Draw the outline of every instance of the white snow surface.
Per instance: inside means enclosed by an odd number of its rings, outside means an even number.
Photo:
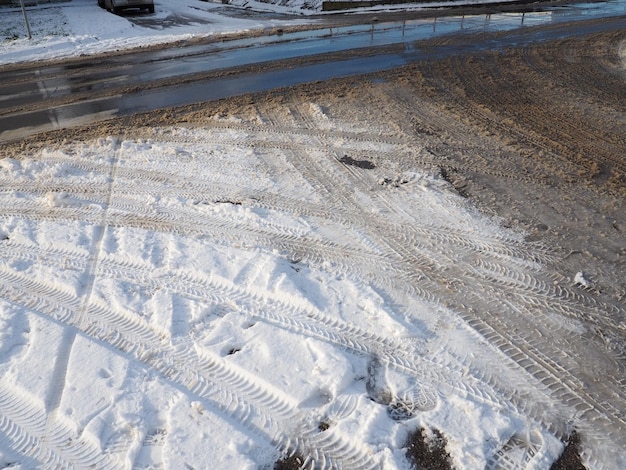
[[[443,305],[416,298],[405,298],[402,312],[368,280],[390,269],[366,235],[323,216],[325,199],[290,167],[288,150],[247,147],[248,130],[162,128],[153,140],[100,139],[0,161],[0,239],[0,410],[8,437],[0,442],[0,464],[57,461],[80,468],[268,468],[289,448],[341,463],[342,468],[409,468],[402,449],[408,432],[420,426],[442,430],[448,441],[448,450],[457,468],[484,468],[503,445],[520,441],[533,451],[533,468],[546,468],[562,448],[557,439],[521,414],[490,402],[491,386],[473,381],[471,373],[445,369],[470,352],[476,364],[488,364],[495,352]],[[401,187],[374,185],[427,227],[440,228],[505,248],[508,239],[518,250],[522,237],[474,211],[436,175],[404,173]],[[531,396],[536,385],[510,370],[503,375]],[[385,396],[392,395],[408,416],[394,420]],[[503,254],[502,262],[539,268],[534,263]],[[379,142],[357,142],[360,151],[380,150]],[[263,200],[281,201],[286,210],[264,208]],[[353,124],[332,122],[338,132],[355,129]],[[410,356],[409,374],[399,366]],[[372,216],[389,217],[372,205]],[[20,447],[21,437],[36,445]],[[297,258],[300,245],[307,260]],[[325,159],[311,150],[311,158]]]
[[[288,22],[266,19],[239,19],[222,14],[220,4],[195,0],[172,0],[155,2],[155,14],[143,14],[130,11],[122,15],[115,15],[99,7],[96,0],[73,0],[66,2],[28,6],[27,13],[33,39],[28,39],[21,9],[0,7],[0,64],[94,54],[218,35],[268,28],[278,25],[297,24],[302,21],[297,19]],[[149,20],[149,24],[142,26],[132,21]]]
[[[375,241],[357,227],[334,223],[321,189],[308,183],[291,166],[288,145],[274,145],[267,133],[268,146],[247,146],[248,129],[163,127],[152,140],[121,140],[106,136],[0,162],[0,466],[63,468],[269,468],[288,449],[357,468],[407,469],[403,446],[408,433],[421,426],[439,429],[448,439],[447,449],[456,468],[548,468],[563,447],[556,437],[536,422],[496,399],[488,381],[480,382],[459,358],[469,356],[477,370],[491,371],[532,403],[535,392],[540,402],[540,385],[519,369],[493,366],[504,358],[443,304],[406,295],[399,306],[381,286],[393,270]],[[23,38],[21,11],[2,8],[0,64],[90,54],[216,34],[285,25],[277,20],[237,19],[221,14],[219,4],[185,0],[156,1],[156,19],[185,16],[188,24],[162,28],[142,27],[99,8],[95,0],[28,7],[34,39]],[[391,179],[373,179],[393,207],[399,207],[421,229],[467,238],[480,247],[496,247],[500,265],[536,272],[542,267],[524,256],[523,236],[476,212],[436,174],[400,171]],[[407,223],[363,192],[354,195],[380,224]],[[333,121],[313,102],[308,111],[321,129],[368,133],[357,124]],[[283,137],[311,149],[309,157],[322,167],[333,158],[315,150],[314,137],[303,134]],[[406,147],[364,140],[354,152],[406,152]],[[262,3],[265,9],[311,12],[292,1],[283,7]],[[400,420],[390,412],[394,405],[407,415]],[[446,246],[428,248],[453,257]]]

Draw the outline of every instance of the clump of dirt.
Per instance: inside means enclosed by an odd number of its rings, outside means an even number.
[[[453,467],[450,461],[450,456],[446,449],[447,441],[440,431],[435,429],[428,431],[423,427],[416,430],[408,436],[406,443],[406,456],[413,468],[423,470],[452,470]]]
[[[582,463],[580,453],[580,437],[576,431],[573,431],[567,440],[565,448],[561,455],[551,466],[550,470],[587,470],[585,466]]]
[[[284,457],[274,463],[274,470],[300,470],[303,466],[305,462],[305,458],[298,453],[294,453],[293,455]]]
[[[321,432],[323,432],[329,429],[331,425],[330,424],[329,422],[325,421],[321,421],[318,425],[318,430]]]
[[[460,196],[465,198],[469,198],[470,196],[466,189],[467,185],[460,176],[456,168],[447,169],[444,167],[440,167],[440,176],[447,182],[452,185],[454,189]]]
[[[355,166],[362,169],[373,169],[377,167],[373,162],[366,160],[357,160],[345,154],[339,161],[346,165]]]

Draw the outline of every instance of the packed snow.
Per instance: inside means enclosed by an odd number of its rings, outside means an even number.
[[[289,165],[289,153],[267,135],[268,148],[246,145],[250,130],[157,128],[154,139],[124,140],[105,138],[0,161],[0,234],[0,319],[2,323],[0,405],[8,438],[1,441],[0,463],[20,462],[27,469],[29,459],[114,468],[206,468],[268,468],[290,448],[348,467],[408,468],[403,448],[408,432],[420,425],[441,430],[449,441],[448,450],[458,468],[483,468],[500,448],[523,432],[537,468],[544,468],[560,453],[560,441],[523,416],[494,403],[491,387],[447,366],[469,351],[481,362],[493,354],[451,310],[418,298],[404,298],[406,314],[368,280],[380,270],[393,274],[377,244],[357,226],[337,225],[331,213],[324,216],[325,197]],[[521,243],[520,234],[506,230],[473,210],[437,175],[405,173],[397,185],[380,186],[392,203],[410,211],[427,226],[465,233],[484,244]],[[380,142],[343,141],[361,151],[381,151]],[[30,450],[19,446],[20,435],[38,444]],[[340,131],[350,129],[349,125],[317,118]],[[394,222],[372,205],[370,216]],[[306,134],[286,137],[305,146]],[[524,383],[524,377],[513,373],[511,383]],[[513,257],[505,263],[530,263]],[[389,144],[389,152],[403,149]]]
[[[439,174],[412,166],[357,168],[339,161],[329,148],[339,148],[351,155],[384,154],[397,163],[420,151],[363,124],[332,119],[318,103],[309,103],[308,118],[335,140],[321,145],[323,138],[302,129],[266,128],[216,116],[212,127],[160,127],[145,131],[149,137],[103,137],[0,159],[0,466],[24,468],[269,468],[292,451],[322,467],[409,469],[405,452],[407,435],[419,427],[439,430],[446,438],[452,462],[457,468],[548,468],[564,448],[551,423],[573,411],[552,398],[549,389],[478,334],[440,296],[429,291],[429,277],[406,267],[402,245],[410,245],[409,254],[443,272],[463,269],[482,281],[518,284],[543,278],[541,259],[522,234],[477,211]],[[0,64],[82,55],[204,36],[295,24],[306,19],[243,18],[224,14],[222,5],[188,0],[156,1],[156,15],[117,16],[100,9],[95,0],[75,0],[28,8],[34,39],[23,38],[20,9],[2,9]],[[319,5],[289,2],[282,6],[261,3],[267,11],[307,14],[319,10]],[[572,286],[588,287],[591,281],[582,273],[572,274]],[[519,400],[544,408],[527,415]],[[585,329],[574,319],[567,327]],[[343,211],[342,201],[356,209]]]

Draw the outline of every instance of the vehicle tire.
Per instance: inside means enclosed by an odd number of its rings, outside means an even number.
[[[150,5],[148,8],[149,13],[155,13],[155,7],[154,5]]]
[[[105,7],[104,2],[104,0],[98,0],[98,5],[100,8],[104,8]]]

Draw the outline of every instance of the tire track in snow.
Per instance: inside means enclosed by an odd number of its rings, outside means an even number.
[[[551,358],[549,353],[541,353],[541,358],[529,352],[534,351],[551,350],[551,344],[529,334],[522,336],[510,333],[525,329],[514,320],[518,315],[518,310],[508,302],[498,304],[500,315],[494,316],[470,314],[478,311],[471,308],[460,316],[477,331],[484,330],[484,326],[490,325],[490,339],[493,344],[496,338],[501,346],[504,342],[505,346],[497,349],[502,355],[511,346],[517,349],[524,359],[517,358],[516,362],[533,377],[542,377],[541,372],[551,375],[554,382],[549,382],[549,389],[552,396],[568,407],[577,406],[594,410],[592,418],[603,422],[602,426],[608,426],[608,432],[617,438],[621,444],[626,424],[619,411],[606,402],[597,399],[593,393],[582,393],[582,383],[578,382],[570,371],[561,367]],[[445,276],[428,269],[428,266],[419,264],[419,255],[409,246],[394,242],[396,233],[388,234],[385,242],[391,243],[390,247],[398,252],[400,258],[422,268],[422,273],[427,272],[427,290],[437,298],[442,291],[439,286],[446,285],[446,279],[452,276],[452,286],[457,293],[489,292],[489,284],[485,284],[481,278],[471,277],[469,285],[466,277],[447,272]],[[525,403],[521,400],[515,400],[520,412],[524,411],[543,422],[544,426],[562,438],[566,437],[567,429],[542,420],[543,410],[535,404]],[[588,434],[598,440],[606,430],[588,429]],[[474,294],[470,294],[467,300],[470,304],[480,305],[482,301]],[[308,172],[306,177],[319,181],[322,168],[316,172]],[[352,202],[351,196],[345,195],[341,202],[349,207]],[[558,332],[565,336],[566,340],[572,341],[575,337],[562,330]],[[491,321],[506,312],[506,322]],[[328,183],[328,188],[343,188],[341,183]],[[498,297],[503,293],[496,291],[486,295]],[[567,422],[567,417],[561,413],[560,418],[563,425]],[[615,385],[610,393],[620,393],[619,388]],[[552,357],[559,357],[559,351],[554,349]],[[585,348],[576,348],[575,354]],[[309,122],[305,116],[303,122]],[[559,324],[554,323],[558,331]],[[420,281],[424,285],[424,277]]]
[[[120,468],[121,462],[113,456],[101,453],[99,446],[89,439],[77,434],[60,420],[50,422],[49,415],[46,410],[29,401],[23,391],[0,381],[0,440],[6,443],[11,449],[25,457],[20,463],[38,468],[95,468],[99,469]]]
[[[426,364],[415,363],[416,353],[411,349],[401,353],[405,349],[401,343],[387,344],[388,340],[367,334],[350,325],[343,325],[336,320],[326,319],[320,314],[315,315],[311,312],[304,312],[298,316],[294,315],[293,308],[282,307],[285,312],[282,316],[277,314],[281,308],[280,303],[269,308],[258,311],[246,309],[245,314],[274,324],[283,328],[313,337],[319,338],[358,354],[368,356],[382,352],[391,366],[405,373],[420,376],[422,384],[444,390],[450,387],[449,392],[467,394],[497,406],[507,406],[496,395],[487,395],[480,381],[471,386],[471,381],[463,367],[459,367],[459,376],[454,376],[452,364],[434,364],[443,371],[433,375],[433,364],[426,359]],[[178,274],[172,276],[170,282],[166,284],[167,288],[187,296],[202,296],[206,299],[207,293],[211,293],[210,302],[231,302],[242,295],[237,295],[236,287],[230,286],[223,298],[215,297],[215,291],[220,287],[209,284],[194,285],[195,278]],[[117,325],[115,329],[119,333],[121,324],[127,330],[133,328],[118,320],[112,319],[109,323]],[[116,339],[107,338],[111,344],[118,346],[119,337],[111,337]],[[101,319],[111,315],[99,312],[96,317]],[[177,280],[180,287],[176,290],[171,282]],[[132,338],[131,343],[136,344],[142,338]],[[23,285],[19,280],[15,280],[12,285]],[[101,265],[106,267],[107,261],[103,260]],[[168,335],[167,330],[162,330],[161,334]],[[164,368],[152,365],[160,370]],[[337,333],[331,333],[334,329]],[[152,350],[157,348],[146,348]]]
[[[367,351],[367,353],[371,353],[371,351]],[[353,336],[353,335],[352,334],[352,336]],[[391,355],[391,352],[390,353]]]
[[[132,357],[146,369],[159,371],[165,379],[189,394],[200,399],[217,413],[241,423],[285,451],[294,448],[319,456],[319,460],[333,466],[358,464],[358,468],[376,468],[376,463],[369,458],[364,450],[342,437],[335,441],[332,448],[320,448],[309,443],[311,430],[298,436],[294,423],[313,421],[297,409],[297,404],[277,390],[235,366],[207,351],[197,349],[192,345],[172,345],[169,341],[169,330],[155,329],[130,312],[114,311],[103,301],[95,298],[81,311],[83,303],[78,299],[68,300],[51,292],[52,288],[18,274],[0,270],[0,292],[4,298],[33,312],[62,323],[69,327],[78,329],[77,319],[82,319],[80,332],[93,340],[105,342],[120,352]],[[59,441],[57,429],[58,421],[47,423],[46,433],[51,444]]]
[[[547,381],[557,383],[560,379],[573,384],[574,395],[581,395],[573,400],[569,394],[573,391],[564,392],[558,385],[552,385],[555,396],[585,412],[591,421],[599,414],[606,413],[605,422],[611,434],[618,435],[617,441],[623,446],[624,422],[619,410],[612,403],[624,401],[622,381],[610,375],[608,386],[594,384],[590,387],[592,391],[581,393],[584,388],[572,378],[575,374],[584,376],[588,373],[578,365],[566,370],[550,370],[555,361],[546,358],[527,359],[527,351],[551,351],[554,357],[559,357],[559,351],[553,348],[551,334],[532,339],[532,334],[528,333],[526,338],[516,338],[515,342],[523,347],[524,352],[516,357],[526,363],[525,368]],[[491,104],[488,108],[503,109],[502,104],[493,101],[496,96],[498,100],[506,100],[507,94],[487,87],[484,78],[479,75],[485,68],[482,61],[479,68],[471,61],[461,61],[457,59],[449,64],[450,74],[454,79],[447,77],[448,82],[440,81],[441,69],[429,76],[430,83],[441,83],[441,93],[453,103],[455,107],[485,126],[485,122],[504,135],[511,133],[509,126],[494,119],[480,103],[486,102]],[[591,324],[602,324],[606,318],[616,333],[621,330],[625,312],[614,305],[607,303],[600,304],[589,310],[585,308],[578,310],[569,308],[571,301],[566,300],[563,306],[557,304],[559,297],[548,291],[549,304],[543,303],[541,297],[546,298],[546,292],[539,292],[539,300],[533,295],[519,295],[519,291],[532,290],[532,285],[524,287],[510,279],[503,282],[510,284],[501,287],[518,295],[526,319],[533,319],[536,313],[548,308],[567,318],[582,319]],[[609,357],[602,358],[600,354],[594,356],[595,366],[589,366],[592,370],[610,370],[605,361],[612,362],[615,371],[624,370],[623,352],[613,346],[616,342],[609,340],[603,348]],[[520,136],[520,141],[531,147],[543,149],[547,152],[554,152],[556,148],[541,140],[541,133],[533,137],[533,133],[526,130],[516,129]],[[528,331],[528,325],[513,326],[510,322],[517,312],[511,305],[505,305],[505,310],[511,312],[497,329],[501,335],[511,337],[510,331]],[[581,365],[589,361],[586,352],[588,345],[579,339],[564,348],[578,358]],[[556,159],[564,164],[558,169],[576,179],[580,167],[571,163],[568,159]],[[538,116],[534,122],[549,122],[552,107],[537,107]],[[555,332],[574,341],[578,335],[568,335],[561,323],[550,322]],[[491,67],[487,64],[487,69],[496,74],[508,69],[500,65]],[[531,94],[513,97],[520,100],[533,100],[539,106],[539,101]],[[492,324],[503,315],[482,318],[484,324]],[[506,109],[515,111],[520,109],[519,102],[511,101]],[[590,431],[597,440],[602,440],[602,430]],[[510,82],[496,78],[498,86],[508,86]],[[546,378],[541,367],[548,367],[550,378]],[[505,350],[509,347],[500,339],[497,343]],[[593,337],[594,348],[598,348],[598,337]],[[511,92],[519,93],[524,87],[514,88]],[[546,175],[554,167],[546,167]],[[500,295],[499,291],[492,291],[492,295]],[[617,428],[611,430],[611,420]],[[468,100],[468,95],[472,95],[472,100]],[[495,343],[496,338],[489,333]]]
[[[468,394],[498,406],[507,406],[496,395],[488,396],[479,381],[472,385],[463,366],[456,367],[460,375],[449,378],[454,367],[447,363],[433,365],[446,372],[432,374],[433,364],[423,364],[416,360],[420,354],[410,350],[405,355],[401,352],[406,348],[401,344],[387,344],[387,340],[363,333],[353,326],[343,325],[335,320],[325,319],[323,315],[307,310],[296,316],[292,306],[284,306],[274,303],[262,310],[244,309],[246,315],[268,321],[277,326],[338,345],[355,353],[368,356],[383,353],[391,366],[406,373],[420,376],[422,383],[439,388],[444,385],[464,394]],[[151,288],[159,289],[164,287],[189,298],[200,298],[215,303],[231,302],[247,295],[237,292],[236,286],[229,286],[224,293],[224,287],[210,283],[199,282],[198,278],[190,277],[176,273],[167,281]],[[128,266],[116,266],[113,261],[113,278],[124,279],[129,275],[124,276],[124,269],[128,270]],[[131,268],[130,273],[133,282],[137,282],[137,269]],[[109,262],[106,258],[101,261],[101,267],[104,271],[109,268]],[[215,293],[221,288],[223,293],[221,297]],[[282,317],[275,312],[285,311]],[[106,316],[103,314],[98,314],[99,319]],[[145,275],[150,274],[146,266]],[[167,330],[163,330],[161,334],[168,334]],[[120,322],[112,320],[112,325]],[[25,284],[18,281],[12,284]],[[246,298],[244,305],[250,302]],[[267,300],[263,299],[263,304],[267,304]],[[47,293],[47,288],[41,290]],[[63,257],[68,256],[64,252]]]
[[[283,149],[305,176],[331,202],[330,211],[325,212],[322,204],[304,206],[303,212],[315,210],[316,214],[347,226],[358,223],[360,228],[374,235],[368,253],[360,258],[363,269],[353,268],[357,257],[345,255],[357,245],[325,247],[322,240],[312,240],[309,245],[296,245],[301,240],[291,239],[288,232],[278,244],[272,231],[262,232],[248,229],[243,239],[228,238],[228,231],[242,230],[242,226],[224,224],[215,229],[205,222],[200,231],[182,223],[190,213],[148,214],[149,217],[120,216],[111,226],[133,226],[173,233],[211,235],[219,240],[238,241],[280,248],[312,264],[340,259],[332,269],[363,279],[384,291],[390,300],[405,293],[416,294],[437,304],[446,293],[443,284],[452,292],[480,292],[466,299],[456,299],[458,310],[465,313],[464,320],[502,356],[510,357],[511,366],[524,368],[546,391],[544,403],[551,405],[548,395],[555,396],[582,415],[587,412],[591,418],[596,419],[599,406],[595,397],[576,396],[581,385],[558,360],[540,355],[528,356],[531,349],[543,350],[544,342],[533,333],[525,332],[524,319],[534,320],[535,313],[553,313],[574,319],[583,314],[586,324],[602,323],[607,319],[603,307],[591,293],[578,293],[566,288],[550,286],[531,265],[545,258],[529,259],[522,244],[496,238],[488,243],[453,231],[449,226],[419,222],[405,210],[394,209],[393,199],[383,196],[364,200],[388,209],[397,222],[383,227],[380,219],[372,216],[363,220],[362,200],[357,200],[342,185],[364,189],[373,180],[357,170],[336,164],[332,159],[341,156],[333,139],[347,139],[344,133],[327,133],[317,130],[318,125],[299,104],[292,106],[295,125],[291,128],[274,119],[264,138],[255,137],[248,126],[233,127],[240,130],[244,128],[250,135],[243,139],[223,140],[228,145]],[[309,314],[306,310],[297,311],[293,319],[294,306],[278,304],[279,315],[272,316],[260,308],[240,308],[243,314],[259,318],[283,328],[339,345],[351,351],[368,356],[381,352],[390,367],[412,372],[425,365],[433,383],[439,380],[433,366],[415,358],[415,353],[405,346],[406,357],[393,358],[384,339],[376,338],[342,324],[328,326],[332,319]],[[120,269],[118,260],[109,261],[106,257],[97,262],[96,276],[125,276],[137,283],[151,283],[188,296],[214,302],[237,298],[243,307],[257,304],[251,292],[241,292],[197,278],[182,276],[179,286],[171,279],[154,280],[146,277],[141,267],[128,263]],[[463,366],[470,367],[476,390],[471,390],[470,385],[461,384],[477,396],[493,393],[492,403],[513,402],[505,406],[517,412],[528,411],[538,423],[548,427],[547,418],[538,415],[542,405],[525,406],[523,397],[510,391],[516,387],[503,384],[500,373],[487,374],[462,353],[455,364],[441,363],[442,368],[449,367],[460,372]],[[165,184],[169,195],[182,194],[183,179],[168,179],[166,172],[146,175],[145,193],[150,194],[150,183]],[[37,292],[32,300],[35,305],[45,305],[48,298],[60,298],[70,306],[72,301],[58,292],[43,285],[38,287],[24,283]],[[116,200],[118,212],[141,213],[140,203],[133,200],[132,189]],[[293,145],[284,142],[283,135],[273,141],[269,139],[275,129],[283,129],[286,136],[291,132],[297,133],[299,142]],[[306,437],[314,454],[317,440],[335,442],[331,432]],[[225,376],[235,383],[264,407],[263,396],[241,385],[237,376]],[[511,438],[509,449],[530,449],[534,443]],[[464,263],[458,270],[451,269],[461,256],[482,255],[472,263]],[[52,212],[62,215],[58,220],[80,220],[80,216],[71,216],[73,209],[60,211],[53,207]],[[379,261],[385,268],[392,264],[390,271],[372,274],[366,267]],[[134,330],[134,320],[123,319],[127,336],[137,335],[141,339],[141,333]],[[106,337],[127,347],[128,338],[118,337],[110,326]],[[242,415],[245,422],[250,422],[251,407],[236,412],[233,404],[232,417]],[[176,365],[163,361],[157,369],[171,375]],[[568,337],[557,322],[549,318],[548,324],[564,338]],[[398,113],[402,114],[404,96],[394,95]],[[446,247],[464,248],[462,255],[446,254]],[[80,214],[89,214],[91,224],[98,218],[97,210],[85,210]],[[481,296],[490,298],[485,312],[480,312]],[[203,181],[192,182],[198,189],[209,190]],[[27,208],[34,216],[46,220],[47,215]],[[341,206],[345,203],[358,211],[356,216]],[[505,264],[507,256],[520,257],[513,260],[513,268]],[[553,429],[560,436],[565,432],[558,422]],[[448,131],[458,137],[465,135],[454,127]],[[288,201],[294,212],[298,211],[298,201]],[[80,260],[75,257],[67,263],[73,266],[80,265]],[[144,341],[151,347],[156,340],[149,335]],[[322,150],[318,152],[306,151],[308,144]],[[368,144],[392,140],[365,139]],[[7,217],[20,212],[7,207]],[[423,265],[423,273],[417,272],[413,263]],[[393,236],[385,241],[385,230],[393,231]],[[131,179],[134,168],[123,169]],[[324,462],[325,454],[320,452],[316,459]],[[463,388],[450,388],[449,393],[457,393]],[[614,352],[618,360],[624,354],[618,350]],[[575,309],[578,303],[583,303],[580,313]],[[558,348],[554,347],[547,352],[557,354]],[[325,448],[334,448],[338,444],[328,443]],[[607,334],[607,349],[611,343],[611,336]],[[171,191],[168,186],[173,182],[177,187]],[[218,190],[223,192],[226,185],[218,185]],[[383,162],[383,154],[377,154],[376,158]],[[618,329],[619,323],[614,321],[610,325]],[[405,265],[397,262],[402,259],[409,260]],[[565,377],[564,384],[559,382],[561,374]],[[166,336],[171,332],[164,330],[159,333]],[[279,197],[273,203],[285,203]],[[111,325],[119,321],[113,315]],[[95,336],[103,334],[95,327]],[[462,375],[457,378],[462,383],[466,381]],[[449,151],[463,152],[461,147]],[[302,103],[301,97],[296,97],[296,103]],[[325,166],[329,163],[335,164],[331,169]],[[416,286],[424,281],[425,287]],[[102,202],[102,192],[97,199]],[[499,320],[491,317],[504,316]]]
[[[213,305],[230,304],[243,316],[260,320],[292,332],[321,340],[362,356],[383,355],[389,366],[401,372],[422,377],[422,383],[438,388],[444,385],[464,394],[468,393],[498,406],[503,406],[495,395],[488,397],[484,392],[476,393],[480,383],[471,384],[472,380],[464,376],[464,367],[425,358],[421,349],[427,347],[418,343],[398,342],[361,329],[355,326],[327,316],[309,306],[299,306],[264,296],[259,292],[250,292],[223,279],[218,281],[182,271],[155,278],[148,265],[140,266],[121,260],[103,258],[100,263],[98,275],[121,281],[128,281],[153,291],[165,289],[190,300],[206,302]],[[41,281],[31,284],[0,269],[0,279],[8,279],[13,286],[23,283],[29,295],[42,296],[54,299],[72,308],[72,297],[55,292],[55,288],[46,286]],[[59,256],[80,269],[81,260],[71,260],[68,251]],[[444,378],[454,369],[459,374],[452,379]],[[163,328],[158,334],[169,336],[169,331]],[[431,372],[428,367],[434,367],[441,372]],[[50,259],[50,263],[56,263],[55,259]]]

